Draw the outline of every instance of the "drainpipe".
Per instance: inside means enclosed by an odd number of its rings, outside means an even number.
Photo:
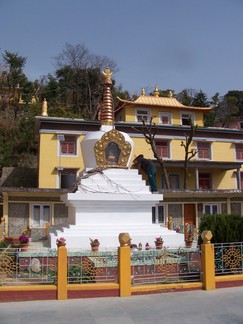
[[[196,189],[197,191],[199,188],[199,175],[198,168],[195,168],[195,177],[196,185],[195,183]]]

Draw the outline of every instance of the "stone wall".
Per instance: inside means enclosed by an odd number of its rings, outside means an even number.
[[[55,204],[54,207],[54,225],[61,224],[67,223],[68,213],[68,207],[63,204]]]
[[[182,219],[182,204],[169,204],[168,207],[168,216],[172,216],[172,221],[174,224],[178,224],[179,225],[183,224]]]
[[[9,203],[9,207],[8,226],[8,230],[9,236],[11,236],[20,235],[23,230],[23,228],[26,228],[29,224],[29,204],[27,203]]]

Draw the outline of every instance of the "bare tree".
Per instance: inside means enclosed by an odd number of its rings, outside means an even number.
[[[185,142],[183,141],[181,141],[181,146],[184,147],[185,152],[184,165],[184,180],[183,189],[185,189],[185,191],[188,187],[188,183],[189,175],[188,171],[189,165],[190,160],[197,154],[198,150],[196,149],[190,149],[190,144],[191,146],[192,141],[197,129],[197,125],[194,125],[192,121],[190,119],[190,132],[189,134],[185,134]]]
[[[165,184],[167,189],[170,189],[169,177],[168,176],[165,163],[162,156],[158,154],[158,152],[156,148],[155,136],[156,136],[158,131],[158,127],[154,122],[153,124],[153,120],[155,116],[151,116],[149,124],[145,124],[145,123],[144,119],[142,122],[143,126],[141,128],[137,128],[133,127],[134,130],[142,134],[145,138],[146,144],[147,142],[150,146],[153,152],[154,156],[157,160],[160,165],[165,178]]]

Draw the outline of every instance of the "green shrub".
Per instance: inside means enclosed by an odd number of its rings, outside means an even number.
[[[213,235],[211,242],[214,243],[218,243],[239,242],[243,242],[243,218],[239,215],[222,214],[206,215],[206,214],[202,216],[199,228],[199,232],[201,233],[205,230],[210,230]],[[199,244],[202,243],[201,237],[199,237]]]

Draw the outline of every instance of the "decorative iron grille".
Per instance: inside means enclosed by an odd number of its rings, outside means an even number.
[[[200,267],[201,265],[199,249],[168,249],[164,248],[163,250],[135,251],[132,252],[131,261],[132,259],[132,281],[133,285],[140,284],[148,284],[192,282],[200,281]]]
[[[243,243],[241,242],[237,242],[235,243],[218,243],[214,244],[215,260],[215,275],[237,274],[242,274],[243,272]]]
[[[3,249],[0,249],[0,285],[8,285],[15,284],[13,285],[44,284],[53,284],[56,282],[57,274],[57,252],[54,248],[54,250],[43,251],[31,249],[27,252],[22,252],[17,248],[7,248]]]
[[[118,263],[117,252],[105,251],[107,252],[68,252],[68,284],[81,283],[86,283],[109,282],[117,282],[117,271]]]

